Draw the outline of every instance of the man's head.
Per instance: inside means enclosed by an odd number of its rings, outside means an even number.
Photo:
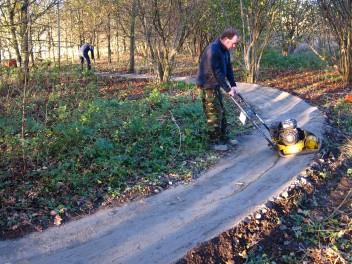
[[[229,50],[236,47],[237,43],[239,43],[240,39],[236,29],[232,28],[227,28],[220,36],[220,40],[223,45]]]

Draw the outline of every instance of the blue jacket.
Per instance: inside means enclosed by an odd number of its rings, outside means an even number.
[[[211,43],[210,43],[201,56],[199,66],[197,78],[197,85],[205,89],[217,89],[221,86],[225,91],[229,92],[230,88],[226,82],[226,77],[232,88],[235,84],[234,74],[230,59],[230,54],[228,50],[223,45],[219,39],[218,39]]]
[[[94,49],[92,45],[85,43],[87,44],[83,44],[80,48],[79,51],[79,55],[82,57],[87,57],[88,55],[88,53],[90,50],[92,59],[94,59]]]

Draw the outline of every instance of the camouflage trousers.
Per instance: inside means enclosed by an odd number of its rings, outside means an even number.
[[[226,123],[227,125],[225,114],[225,108],[224,108],[222,95],[220,89],[201,89],[201,94],[202,98],[203,108],[207,121],[207,130],[210,142],[214,142],[215,143],[227,140],[227,134]]]

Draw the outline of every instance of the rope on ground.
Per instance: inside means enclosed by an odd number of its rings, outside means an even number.
[[[177,128],[179,132],[179,147],[177,153],[175,155],[179,153],[181,149],[182,141],[182,135],[181,130],[175,119],[173,114],[171,110],[169,110],[169,112],[171,116],[171,120],[173,121]]]
[[[352,190],[349,190],[349,191],[346,196],[345,196],[343,200],[339,205],[339,206],[334,209],[334,211],[326,218],[328,219],[332,218],[336,213],[344,204],[351,194],[352,192]]]

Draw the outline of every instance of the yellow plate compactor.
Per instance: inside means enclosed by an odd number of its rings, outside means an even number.
[[[311,132],[297,127],[297,121],[294,119],[289,119],[271,124],[270,128],[238,92],[235,97],[229,96],[232,100],[241,111],[241,116],[248,120],[255,126],[268,142],[271,147],[277,151],[280,156],[285,157],[295,155],[300,155],[314,153],[319,151],[321,147],[321,140]]]

